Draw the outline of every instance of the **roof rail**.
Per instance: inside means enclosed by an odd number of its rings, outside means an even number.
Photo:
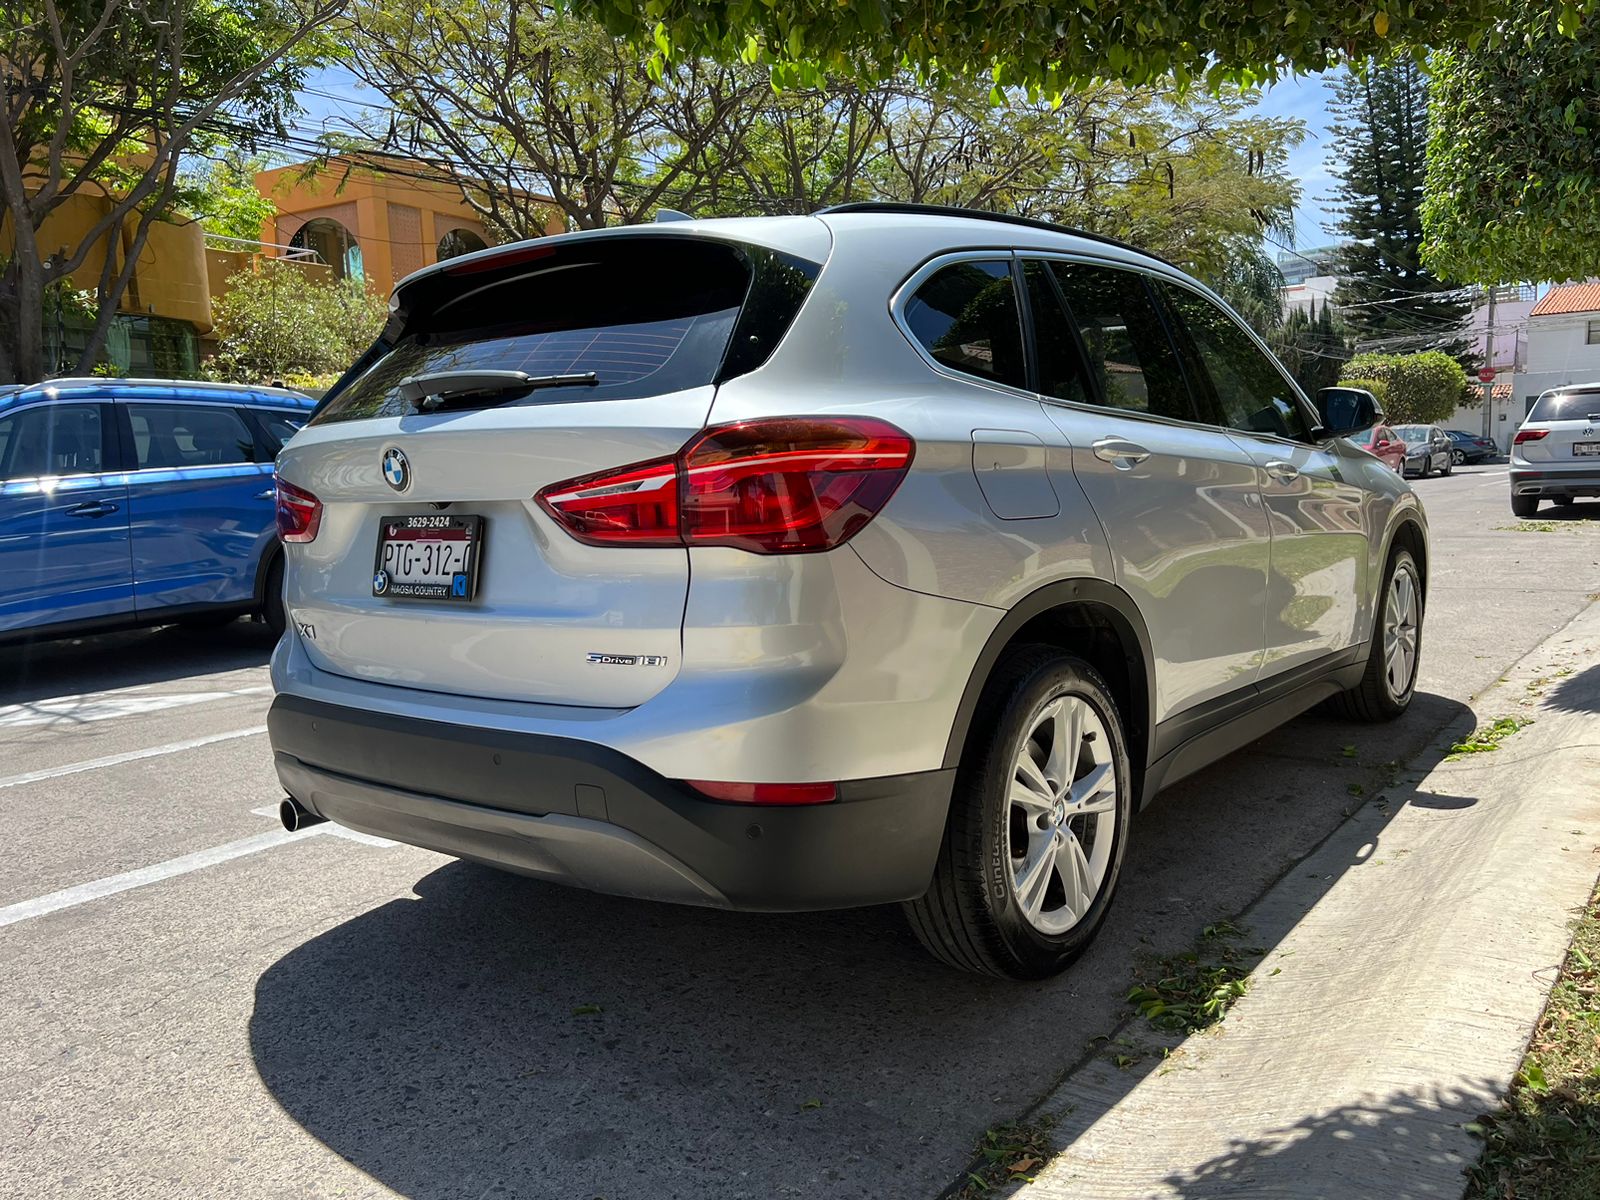
[[[830,206],[819,210],[812,215],[867,213],[941,216],[981,220],[1026,227],[1073,236],[1135,252],[1181,270],[1168,260],[1150,251],[1115,238],[1052,222],[1013,214],[971,209],[957,206],[888,201],[859,201]]]

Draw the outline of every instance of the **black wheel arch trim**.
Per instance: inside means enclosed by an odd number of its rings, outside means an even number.
[[[1009,609],[988,638],[974,666],[958,706],[942,764],[946,769],[958,767],[976,708],[1000,655],[1028,622],[1052,610],[1077,606],[1092,606],[1110,614],[1122,642],[1127,659],[1130,683],[1142,686],[1144,712],[1137,714],[1138,728],[1125,730],[1125,737],[1137,776],[1151,760],[1156,690],[1152,645],[1145,622],[1133,598],[1110,581],[1092,578],[1078,578],[1051,582],[1028,594]],[[1136,645],[1139,661],[1126,652],[1130,644]]]

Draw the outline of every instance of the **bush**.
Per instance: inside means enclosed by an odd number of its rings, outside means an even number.
[[[261,383],[298,376],[338,376],[365,351],[380,332],[388,316],[386,297],[368,290],[361,280],[320,281],[309,277],[300,265],[269,259],[228,279],[228,291],[213,307],[219,351],[206,365],[207,376],[226,381]]]
[[[1390,423],[1433,423],[1447,419],[1466,396],[1468,384],[1466,373],[1457,361],[1441,351],[1427,351],[1411,355],[1359,354],[1346,363],[1341,375],[1341,383],[1367,388],[1378,395]]]

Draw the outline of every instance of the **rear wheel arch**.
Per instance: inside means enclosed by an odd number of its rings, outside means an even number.
[[[1381,562],[1385,575],[1394,550],[1398,547],[1408,550],[1416,564],[1424,597],[1427,593],[1429,573],[1427,536],[1418,520],[1412,514],[1408,513],[1399,519],[1389,536]]]
[[[949,768],[959,766],[981,696],[1003,652],[1012,645],[1041,644],[1058,647],[1090,663],[1106,682],[1122,716],[1138,796],[1142,790],[1143,773],[1150,760],[1155,706],[1154,657],[1146,625],[1133,599],[1110,582],[1094,579],[1073,579],[1044,585],[1012,607],[993,631],[978,658],[962,696],[949,737],[943,765]]]

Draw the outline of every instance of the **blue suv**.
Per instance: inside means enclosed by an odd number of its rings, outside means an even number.
[[[253,612],[280,633],[284,622],[281,549],[276,537],[273,462],[278,450],[309,417],[315,401],[292,391],[183,381],[63,379],[0,391],[0,642],[170,622],[217,624]]]

